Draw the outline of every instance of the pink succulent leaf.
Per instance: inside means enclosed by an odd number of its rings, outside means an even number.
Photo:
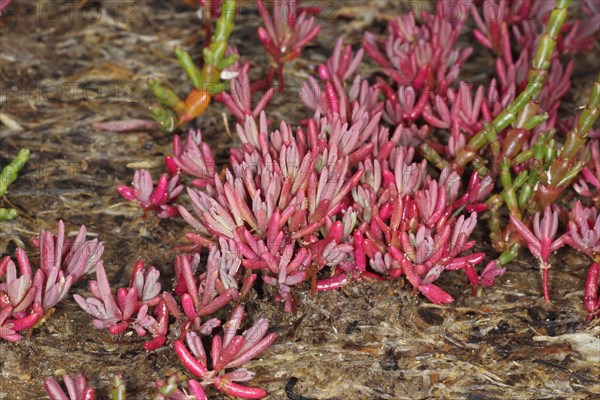
[[[160,272],[155,267],[151,266],[146,270],[139,271],[135,276],[133,284],[129,287],[135,287],[142,303],[154,305],[158,303],[158,297],[161,291],[161,285],[158,281],[160,277]]]
[[[207,353],[200,337],[196,332],[192,331],[186,333],[185,344],[181,339],[175,342],[175,349],[179,358],[189,372],[201,379],[200,384],[204,386],[211,384],[218,390],[237,396],[243,395],[244,398],[261,398],[259,397],[247,397],[246,394],[252,395],[260,393],[262,398],[266,393],[260,389],[256,389],[232,385],[233,381],[241,382],[250,380],[254,374],[243,368],[218,374],[221,371],[239,366],[255,357],[272,344],[275,338],[275,333],[265,336],[268,328],[268,322],[263,319],[257,321],[255,325],[242,335],[237,335],[236,331],[244,318],[245,314],[241,306],[237,306],[224,326],[225,332],[223,336],[213,336],[210,354],[212,361],[212,370],[207,370]]]
[[[473,212],[469,218],[465,219],[464,215],[459,216],[459,217],[455,223],[452,236],[450,243],[450,246],[454,248],[459,242],[459,236],[463,234],[463,237],[468,238],[471,234],[475,228],[477,223],[477,213]],[[462,251],[462,249],[458,251]]]
[[[541,242],[527,226],[517,218],[515,218],[511,213],[510,217],[510,221],[515,230],[517,231],[525,242],[526,245],[532,253],[536,258],[541,258]]]
[[[429,300],[435,304],[448,304],[454,301],[451,295],[450,295],[437,286],[433,284],[422,285],[418,286],[419,291],[425,295]]]
[[[44,380],[44,389],[51,400],[94,400],[94,388],[87,386],[87,382],[85,378],[82,374],[78,374],[75,380],[66,374],[63,377],[63,381],[67,390],[68,395],[64,392],[56,380],[50,377]]]
[[[192,130],[188,132],[183,148],[174,141],[174,154],[172,159],[181,170],[183,172],[193,177],[198,178],[193,182],[202,183],[197,187],[204,187],[211,184],[211,180],[215,174],[216,165],[211,151],[207,144],[202,141],[201,130],[194,131]],[[171,182],[170,189],[171,193],[177,188],[173,186],[178,181]],[[171,198],[175,197],[179,192],[170,194]],[[179,190],[180,191],[183,189],[182,185]]]
[[[216,389],[230,396],[242,398],[247,399],[260,399],[266,396],[267,394],[263,389],[257,388],[253,388],[241,385],[234,382],[224,380],[216,385]]]
[[[472,51],[471,47],[460,51],[454,45],[460,31],[466,20],[464,17],[453,25],[447,17],[444,3],[439,3],[435,15],[423,14],[423,22],[417,26],[414,13],[400,16],[389,22],[387,39],[380,39],[369,33],[365,34],[363,42],[363,48],[373,59],[383,67],[383,71],[400,85],[413,84],[417,89],[425,84],[433,86],[439,84],[443,87],[456,78],[461,66]],[[429,74],[431,79],[425,79]]]
[[[199,378],[202,378],[206,376],[208,371],[205,366],[200,363],[187,349],[184,343],[180,339],[174,343],[176,354],[180,360],[189,372]],[[192,331],[188,336],[193,334]]]
[[[320,26],[314,26],[314,18],[307,18],[305,12],[302,12],[298,18],[297,14],[298,10],[295,0],[284,0],[275,2],[272,17],[262,1],[257,0],[257,6],[261,17],[263,21],[264,27],[259,28],[258,35],[266,50],[277,63],[288,61],[298,56],[302,48],[316,37],[320,30]]]
[[[448,168],[444,168],[442,171],[438,180],[439,185],[444,187],[446,194],[446,203],[453,203],[457,198],[461,187],[461,183],[460,176],[454,171],[452,171]]]
[[[0,297],[0,308],[10,304],[13,308],[13,313],[18,313],[27,309],[32,305],[35,299],[37,287],[32,286],[32,278],[30,274],[25,274],[18,277],[15,263],[7,256],[6,279],[5,283],[0,283],[0,295],[6,294],[6,300]]]
[[[244,368],[239,368],[235,370],[221,375],[224,379],[236,382],[246,382],[251,380],[255,375],[255,373],[251,371]]]
[[[276,340],[277,336],[274,332],[265,336],[259,341],[253,340],[253,343],[251,347],[244,347],[236,357],[236,358],[227,364],[225,368],[232,368],[243,365],[247,362],[256,357],[270,346]]]
[[[340,79],[345,80],[349,79],[357,70],[363,57],[364,49],[360,49],[353,57],[352,50],[350,46],[343,47],[343,37],[339,37],[336,42],[332,55],[326,62],[319,67],[319,74],[321,79],[328,80],[334,75],[337,75]]]
[[[126,199],[132,201],[134,200],[138,202],[143,210],[151,210],[157,212],[160,217],[167,217],[174,216],[177,209],[166,207],[176,199],[183,189],[183,186],[179,184],[179,175],[175,175],[170,178],[164,173],[159,179],[156,188],[154,188],[151,175],[147,170],[142,169],[135,171],[132,183],[132,187],[118,186],[117,191]]]
[[[51,400],[70,400],[60,387],[54,378],[45,378],[44,384],[45,390]]]
[[[396,188],[400,196],[403,197],[411,193],[415,193],[423,183],[425,178],[427,165],[425,161],[420,164],[413,163],[409,165],[405,164],[403,153],[400,153],[396,160],[394,171]]]
[[[111,334],[118,334],[123,332],[130,326],[141,336],[146,335],[146,329],[157,333],[162,332],[166,333],[163,321],[159,322],[147,313],[149,304],[156,304],[154,298],[158,299],[155,295],[145,304],[141,303],[142,298],[135,285],[135,281],[140,279],[140,275],[143,275],[143,264],[137,264],[135,271],[137,276],[132,278],[133,287],[118,289],[116,296],[112,294],[103,264],[101,262],[97,267],[96,272],[97,280],[89,282],[94,297],[85,299],[75,293],[74,298],[81,308],[95,318],[93,324],[98,329],[109,329]],[[158,313],[159,318],[166,313],[166,309]]]
[[[479,283],[483,286],[492,286],[494,282],[495,278],[502,276],[506,272],[506,267],[501,267],[499,268],[496,260],[491,260],[486,266],[481,273],[479,280]]]
[[[570,246],[593,258],[600,254],[600,215],[596,208],[584,208],[579,200],[577,201],[571,213],[570,220],[568,225],[569,231],[565,238],[565,242]]]
[[[206,400],[208,399],[201,384],[193,379],[189,379],[191,380],[188,380],[188,386],[191,393],[194,397],[197,400]]]
[[[101,122],[92,124],[93,127],[98,130],[112,131],[115,132],[137,132],[147,130],[154,130],[160,127],[157,122],[152,120],[132,119],[127,120],[113,121]],[[1,10],[1,4],[0,6],[0,12]]]

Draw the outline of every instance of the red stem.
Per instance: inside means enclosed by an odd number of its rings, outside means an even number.
[[[551,303],[549,291],[549,266],[547,265],[542,266],[543,287],[544,299],[547,303]]]

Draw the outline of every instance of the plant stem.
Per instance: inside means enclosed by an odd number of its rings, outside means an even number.
[[[14,219],[18,216],[18,214],[16,210],[12,208],[0,208],[0,221],[6,221]]]
[[[524,91],[503,111],[494,119],[492,123],[485,126],[482,130],[472,137],[468,144],[462,149],[458,153],[455,160],[456,166],[462,169],[476,156],[478,150],[492,141],[496,139],[496,133],[501,131],[513,122],[516,118],[518,113],[522,110],[533,100],[537,99],[546,80],[552,54],[555,48],[558,35],[567,15],[567,10],[573,0],[559,0],[552,12],[546,27],[546,31],[542,37],[528,77],[528,83]]]
[[[0,174],[0,197],[4,196],[7,190],[9,185],[13,183],[16,179],[20,170],[24,167],[29,158],[30,152],[28,149],[21,149],[18,153],[14,160],[8,165],[4,168]]]
[[[561,192],[577,175],[584,165],[583,163],[578,161],[576,156],[580,149],[585,145],[589,131],[600,115],[600,74],[599,74],[591,93],[588,101],[578,120],[576,126],[568,132],[566,141],[560,150],[554,158],[547,172],[540,174],[540,183],[536,191],[535,196],[537,205],[542,208],[549,204],[553,203]]]

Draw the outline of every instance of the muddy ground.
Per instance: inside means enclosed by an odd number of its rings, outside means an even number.
[[[188,84],[172,55],[173,45],[182,44],[198,58],[204,37],[194,9],[182,1],[105,1],[57,2],[18,0],[1,18],[0,38],[1,112],[24,128],[21,132],[0,125],[0,163],[5,164],[22,146],[31,149],[31,158],[19,181],[12,186],[7,197],[22,213],[16,221],[1,223],[1,254],[12,254],[19,240],[35,255],[29,240],[42,228],[55,230],[57,219],[63,219],[72,235],[82,223],[105,243],[105,262],[113,284],[125,284],[138,257],[163,270],[164,286],[169,288],[175,245],[181,244],[187,227],[180,220],[162,221],[154,217],[143,218],[138,206],[123,201],[114,190],[116,184],[129,184],[135,163],[151,169],[157,177],[164,155],[170,151],[170,138],[153,132],[122,134],[96,131],[93,122],[148,117],[147,105],[151,99],[144,82],[151,76],[168,80],[182,93]],[[584,324],[583,285],[587,260],[567,251],[557,253],[551,273],[552,305],[542,302],[536,264],[523,252],[496,286],[471,297],[463,274],[447,274],[440,283],[457,299],[453,305],[440,307],[412,295],[406,284],[361,282],[339,291],[312,297],[307,287],[300,293],[301,304],[296,315],[286,315],[263,289],[255,293],[247,307],[251,319],[267,316],[283,332],[274,346],[248,366],[258,373],[252,384],[269,390],[269,399],[288,399],[285,386],[293,376],[299,380],[294,392],[311,399],[476,399],[589,398],[600,391],[600,323]],[[84,372],[102,399],[108,395],[111,377],[116,373],[124,375],[130,399],[148,399],[152,391],[152,382],[182,369],[170,346],[148,354],[141,347],[142,339],[129,335],[115,337],[91,327],[91,320],[70,297],[58,305],[51,319],[18,344],[0,343],[0,400],[43,399],[42,378],[62,373]],[[397,1],[347,2],[341,9],[333,4],[322,20],[323,32],[298,61],[285,70],[291,88],[275,98],[269,114],[296,123],[306,114],[298,100],[296,87],[326,58],[337,35],[345,34],[348,42],[359,45],[364,29],[383,32],[386,20],[404,7]],[[243,57],[254,62],[253,76],[261,76],[268,62],[255,34],[259,22],[251,7],[235,28],[233,39]],[[214,106],[197,122],[221,163],[226,161],[228,148],[237,143],[226,133],[220,104]],[[592,57],[577,68],[574,91],[567,103],[575,108],[599,67],[599,60]],[[478,47],[466,72],[477,82],[491,72],[491,59]],[[478,233],[484,250],[490,250],[483,231]],[[78,284],[73,292],[87,294],[86,284]],[[374,71],[366,57],[365,75]]]

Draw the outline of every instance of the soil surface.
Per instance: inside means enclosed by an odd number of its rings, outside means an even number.
[[[129,184],[135,168],[146,167],[158,177],[164,155],[170,152],[171,138],[156,132],[116,133],[98,131],[91,126],[96,122],[149,117],[148,104],[153,100],[144,83],[151,76],[169,81],[182,95],[190,86],[172,55],[173,45],[183,45],[197,60],[205,38],[195,8],[182,1],[17,1],[12,4],[0,19],[1,114],[21,126],[21,131],[0,126],[0,161],[4,166],[23,146],[31,149],[31,158],[18,181],[10,187],[7,199],[21,211],[19,219],[1,223],[0,244],[2,255],[14,253],[15,245],[24,245],[37,266],[31,240],[41,228],[55,231],[57,220],[63,219],[71,236],[83,224],[105,243],[105,263],[112,284],[127,284],[134,262],[140,258],[162,270],[164,287],[171,287],[174,246],[182,244],[188,227],[180,220],[160,220],[153,216],[145,218],[137,205],[123,201],[115,192],[116,184]],[[447,273],[439,283],[457,299],[452,305],[440,307],[412,294],[408,284],[360,282],[338,291],[311,296],[308,284],[300,293],[300,305],[296,314],[286,315],[267,289],[256,290],[246,307],[251,321],[265,315],[282,335],[261,358],[246,365],[257,373],[251,384],[267,389],[270,399],[524,399],[589,398],[600,392],[600,323],[584,324],[583,289],[588,260],[566,250],[556,254],[550,276],[553,304],[543,303],[537,264],[523,251],[498,284],[471,297],[465,274]],[[45,377],[82,372],[100,399],[107,398],[113,374],[123,374],[130,399],[149,399],[153,391],[153,382],[183,369],[169,345],[148,354],[142,347],[143,340],[135,335],[113,336],[93,328],[90,319],[69,296],[46,322],[18,344],[0,342],[0,400],[46,399],[41,382]],[[387,20],[406,7],[398,1],[332,3],[321,20],[323,31],[298,61],[286,66],[287,91],[276,96],[269,108],[271,117],[295,124],[307,115],[297,96],[298,86],[328,55],[337,36],[344,34],[347,42],[359,46],[364,29],[382,33]],[[262,76],[269,63],[255,34],[259,21],[254,8],[250,6],[237,24],[232,39],[244,59],[253,61],[252,77]],[[229,148],[238,144],[226,131],[222,106],[215,103],[197,123],[221,163],[226,162]],[[599,67],[599,60],[592,57],[578,67],[569,103],[575,110]],[[469,67],[462,71],[475,79],[486,78],[493,69],[490,55],[477,46]],[[362,72],[368,76],[376,70],[366,56]],[[480,248],[493,254],[483,229]],[[75,286],[73,293],[88,294],[85,282]],[[287,394],[285,388],[291,378],[298,378],[298,384]],[[225,398],[212,390],[210,398]],[[235,122],[228,117],[230,130]]]

